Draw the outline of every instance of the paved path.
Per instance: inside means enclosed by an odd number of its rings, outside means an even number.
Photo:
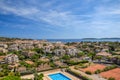
[[[53,69],[55,70],[51,70],[43,72],[38,73],[38,74],[43,73],[44,75],[43,80],[51,80],[48,76],[49,74],[60,73],[64,74],[65,75],[73,80],[82,80],[66,72],[61,71],[61,69]],[[22,79],[33,79],[34,78],[34,74],[31,74],[27,75],[21,76]]]
[[[43,80],[49,80],[47,76],[46,78],[46,74],[51,73],[56,71],[60,71],[60,69],[55,69],[53,70],[46,71],[42,72],[40,72],[37,74],[43,73],[44,75],[44,76]],[[30,74],[26,75],[20,77],[23,79],[33,79],[34,78],[34,74]]]
[[[86,76],[89,78],[91,78],[93,80],[107,80],[103,78],[98,75],[95,74],[91,75],[85,74],[84,72],[74,69],[74,66],[71,66],[70,69],[81,74],[81,75]]]

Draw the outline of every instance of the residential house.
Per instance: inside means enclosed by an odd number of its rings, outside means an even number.
[[[66,52],[64,49],[55,49],[54,51],[55,55],[60,56],[64,55]]]
[[[4,64],[5,62],[5,57],[7,56],[0,56],[0,64]]]
[[[76,48],[71,46],[72,47],[70,47],[67,49],[66,50],[67,54],[73,56],[74,56],[81,51]]]
[[[33,56],[34,54],[38,54],[36,52],[32,51],[24,51],[20,54],[22,54],[26,57],[30,57],[29,58]]]
[[[8,49],[10,51],[19,51],[19,45],[17,44],[13,44],[9,46]]]
[[[0,52],[5,53],[9,52],[8,51],[7,49],[3,48],[0,47]]]
[[[0,44],[0,48],[6,48],[4,49],[8,48],[8,45],[7,44]]]
[[[8,54],[5,58],[5,62],[8,64],[15,64],[19,62],[19,59],[17,55],[13,54]]]
[[[43,49],[44,53],[52,53],[54,51],[51,51],[55,48],[54,47],[53,45],[46,45],[48,46],[44,46]]]
[[[21,73],[24,72],[26,72],[26,67],[19,67],[15,70]]]

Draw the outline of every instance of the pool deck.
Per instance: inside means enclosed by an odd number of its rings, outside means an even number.
[[[62,73],[63,74],[72,80],[80,80],[80,79],[66,72],[62,71],[60,70],[62,69],[57,69],[53,70],[43,72],[40,72],[44,74],[44,76],[43,80],[51,80],[48,76],[48,75],[58,73]],[[29,74],[31,75],[26,75],[20,77],[23,79],[33,79],[34,78],[34,74]],[[40,74],[39,72],[38,74]]]

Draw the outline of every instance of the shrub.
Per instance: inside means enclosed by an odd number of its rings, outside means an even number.
[[[17,76],[7,76],[2,79],[3,80],[21,80],[21,78]]]
[[[107,80],[114,80],[116,79],[111,77]]]
[[[91,75],[92,73],[90,71],[86,71],[85,73]]]
[[[95,71],[95,74],[98,74],[102,71],[98,69],[98,70]]]
[[[84,60],[80,61],[80,63],[88,63],[88,61],[87,60]]]
[[[112,69],[117,68],[117,65],[113,65],[111,66],[107,66],[106,69],[105,67],[103,71],[107,71]]]
[[[76,66],[73,68],[78,70],[79,68],[80,67]]]
[[[83,80],[93,80],[85,76],[83,76],[79,73],[71,70],[71,68],[70,70],[68,67],[67,72]]]
[[[83,80],[93,80],[87,77],[88,76],[83,76]]]
[[[69,65],[76,65],[85,63],[89,63],[88,62],[87,60],[83,60],[78,62],[72,61],[67,61],[66,63]]]
[[[6,76],[4,74],[4,72],[0,72],[0,77]]]
[[[84,65],[79,68],[87,68],[89,66],[86,65]]]

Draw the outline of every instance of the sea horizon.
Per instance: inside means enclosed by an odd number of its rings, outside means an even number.
[[[108,38],[104,39],[106,38],[99,38],[101,39],[95,38],[97,39],[93,38],[95,39],[86,39],[82,38],[84,39],[44,39],[50,42],[65,42],[63,43],[72,42],[120,42],[120,41],[119,37],[118,39]],[[41,38],[40,40],[42,40]]]

